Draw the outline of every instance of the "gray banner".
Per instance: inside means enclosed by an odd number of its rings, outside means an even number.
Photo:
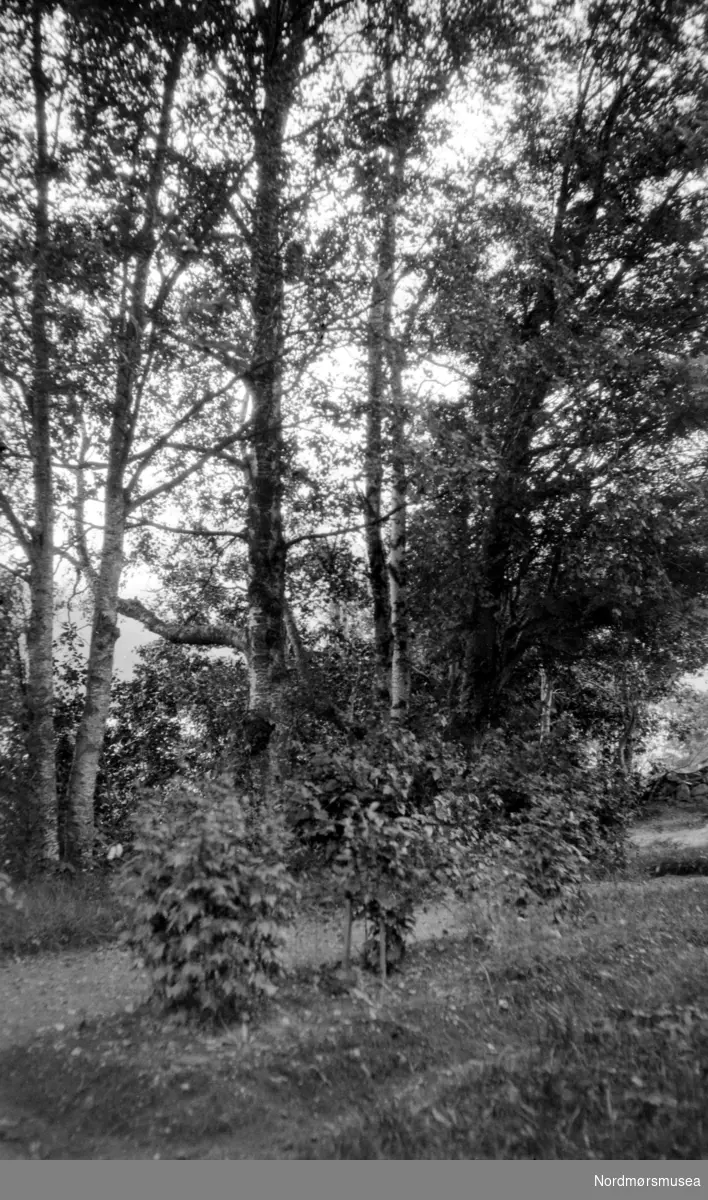
[[[581,1161],[549,1162],[296,1162],[5,1162],[0,1172],[0,1197],[5,1200],[162,1200],[325,1200],[376,1200],[378,1196],[399,1200],[567,1200],[614,1200],[639,1195],[656,1197],[707,1196],[708,1160],[693,1162],[603,1162]]]

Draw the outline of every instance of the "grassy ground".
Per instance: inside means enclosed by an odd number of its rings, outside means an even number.
[[[57,875],[15,887],[15,893],[22,903],[21,911],[0,904],[0,959],[20,955],[97,946],[115,941],[121,912],[118,902],[110,887],[110,880],[104,876],[80,878],[64,875]]]
[[[291,978],[263,1023],[251,1029],[198,1030],[144,1009],[46,1033],[0,1056],[0,1131],[8,1155],[65,1158],[219,1157],[240,1158],[699,1158],[708,1154],[708,883],[705,878],[638,878],[594,885],[575,920],[555,927],[539,912],[523,922],[513,915],[471,904],[468,934],[415,948],[385,993],[370,976],[345,992],[331,971],[310,969]]]

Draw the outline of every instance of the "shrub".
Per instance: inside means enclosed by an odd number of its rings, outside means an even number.
[[[153,995],[167,1007],[204,1017],[233,1017],[274,993],[282,965],[283,926],[291,914],[295,888],[283,864],[283,832],[277,821],[264,822],[256,845],[252,837],[246,846],[243,809],[230,786],[212,783],[193,790],[182,784],[147,800],[136,820],[135,852],[127,867],[132,908],[125,940],[142,959],[152,979]]]
[[[514,899],[521,907],[532,900],[552,901],[560,910],[572,903],[590,872],[615,868],[624,864],[627,813],[631,810],[632,788],[608,766],[585,764],[578,746],[556,738],[540,745],[513,738],[506,740],[492,735],[477,754],[469,776],[478,793],[483,828],[503,830],[509,838],[508,877]]]
[[[392,958],[400,959],[414,920],[414,906],[432,887],[457,880],[459,852],[454,838],[440,816],[450,798],[441,788],[446,782],[441,766],[413,736],[403,731],[385,732],[358,746],[341,749],[319,747],[307,763],[307,777],[292,786],[290,797],[291,819],[300,849],[310,866],[317,865],[331,873],[340,898],[351,900],[353,918],[362,918],[375,929],[365,949],[365,961],[371,965],[378,961],[378,932],[382,920]]]

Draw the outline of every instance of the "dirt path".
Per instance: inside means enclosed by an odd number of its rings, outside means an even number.
[[[148,985],[145,973],[133,964],[128,954],[115,946],[96,950],[70,951],[24,958],[0,964],[0,1053],[8,1047],[28,1042],[37,1034],[53,1030],[61,1033],[93,1017],[133,1011],[146,997]],[[674,810],[661,813],[634,828],[629,838],[639,851],[654,844],[694,847],[708,846],[708,819],[704,813],[688,814]],[[335,961],[341,954],[342,937],[340,925],[335,920],[308,917],[290,935],[285,956],[289,966]],[[419,912],[412,940],[421,943],[434,940],[446,934],[465,931],[464,906],[451,899]],[[361,945],[363,932],[360,926],[354,929],[353,947],[356,952]]]
[[[652,846],[670,846],[690,848],[708,847],[708,814],[701,810],[685,811],[678,811],[674,809],[659,810],[652,818],[638,824],[631,832],[629,840],[640,849]]]
[[[135,966],[127,953],[116,947],[46,954],[12,961],[0,965],[0,1053],[11,1046],[28,1042],[37,1034],[53,1030],[61,1033],[93,1017],[133,1011],[147,996],[148,984],[146,973]],[[310,918],[302,922],[291,934],[286,950],[286,963],[291,967],[334,961],[341,956],[341,931],[335,921]],[[462,905],[451,901],[436,904],[418,914],[413,940],[422,943],[464,929]],[[355,952],[361,945],[363,934],[361,926],[355,926],[353,944]]]

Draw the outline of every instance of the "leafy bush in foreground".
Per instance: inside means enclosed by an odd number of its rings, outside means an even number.
[[[307,776],[292,785],[290,796],[291,821],[300,847],[311,863],[330,872],[336,892],[351,903],[353,917],[363,918],[374,932],[365,949],[365,961],[372,967],[378,962],[378,934],[382,921],[392,958],[399,959],[414,922],[414,905],[433,887],[456,882],[458,875],[458,845],[441,814],[449,800],[443,768],[410,733],[387,731],[366,743],[339,749],[319,746],[308,762]]]
[[[196,791],[183,786],[147,801],[136,821],[135,855],[129,864],[132,911],[125,940],[143,960],[151,976],[154,995],[167,1007],[205,1017],[233,1017],[276,991],[275,981],[282,970],[283,926],[291,914],[294,886],[283,864],[283,834],[276,822],[264,822],[255,845],[252,836],[246,845],[244,817],[238,798],[228,786],[212,783]]]

